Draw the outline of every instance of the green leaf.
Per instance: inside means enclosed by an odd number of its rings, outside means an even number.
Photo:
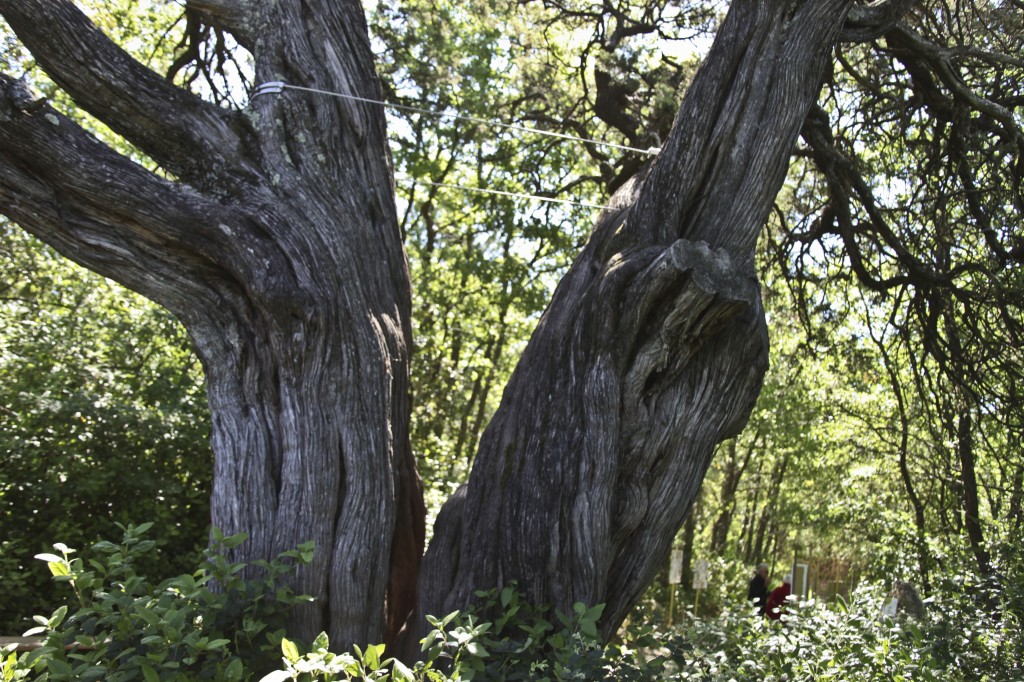
[[[478,658],[484,658],[490,654],[483,645],[475,641],[469,641],[466,646],[466,651],[471,655]]]
[[[382,644],[372,645],[367,646],[363,659],[367,667],[371,670],[377,670],[380,666],[380,662],[386,646]]]
[[[51,553],[42,553],[35,555],[36,559],[50,563],[62,563],[64,560],[64,558]]]
[[[426,651],[434,642],[440,634],[438,630],[434,629],[429,632],[421,641],[421,651]]]
[[[73,675],[73,670],[70,665],[61,659],[53,658],[45,659],[46,668],[51,674],[63,679],[71,679]]]
[[[580,619],[580,629],[583,634],[592,639],[598,639],[598,630],[594,621],[587,618]]]
[[[285,638],[281,642],[281,647],[284,658],[290,663],[294,663],[300,660],[301,657],[298,649],[294,642]]]
[[[140,667],[146,682],[159,682],[159,676],[155,670],[151,666],[147,664],[141,664]]]
[[[415,677],[414,672],[400,661],[396,659],[393,659],[392,664],[392,680],[395,682],[415,682]]]
[[[298,546],[299,557],[304,564],[308,564],[312,562],[315,549],[315,543],[311,541],[307,541]]]
[[[226,666],[225,673],[226,682],[238,682],[244,678],[245,671],[241,659],[235,658]]]
[[[61,606],[53,613],[47,624],[52,630],[62,623],[66,615],[68,610],[67,606]]]

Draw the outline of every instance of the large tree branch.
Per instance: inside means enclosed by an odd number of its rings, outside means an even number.
[[[238,167],[239,159],[245,159],[244,142],[239,133],[244,127],[244,118],[216,107],[177,87],[135,60],[106,36],[68,0],[0,0],[0,12],[49,76],[83,108],[151,157],[175,176],[199,185],[215,184],[222,187],[247,170]]]
[[[849,13],[839,38],[845,42],[868,42],[879,38],[892,28],[912,6],[915,0],[877,0],[855,4]]]
[[[245,287],[257,288],[266,262],[281,262],[279,251],[264,241],[249,238],[244,244],[232,236],[242,228],[238,214],[183,185],[165,180],[107,147],[66,117],[41,102],[34,101],[21,83],[0,73],[0,211],[81,264],[124,284],[180,314],[208,296],[200,291],[200,283],[230,272]]]
[[[637,203],[630,234],[641,241],[668,244],[680,238],[707,242],[712,248],[725,248],[737,263],[749,261],[766,215],[786,174],[793,144],[808,110],[821,87],[820,76],[830,56],[833,40],[852,0],[833,0],[826,2],[791,3],[790,11],[780,11],[771,3],[734,3],[706,60],[690,88],[674,123],[672,135],[664,147]]]

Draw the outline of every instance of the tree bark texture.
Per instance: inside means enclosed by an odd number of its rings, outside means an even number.
[[[381,641],[388,618],[395,630],[412,607],[423,534],[422,502],[407,434],[409,410],[410,286],[396,215],[384,118],[379,107],[293,93],[256,98],[245,112],[231,112],[207,104],[141,66],[102,35],[72,4],[63,0],[1,0],[0,12],[50,76],[84,108],[154,160],[170,177],[154,173],[103,144],[43,102],[32,101],[20,84],[4,76],[0,101],[0,206],[4,213],[72,259],[122,283],[172,310],[189,330],[205,369],[212,417],[215,464],[212,522],[224,532],[250,535],[232,558],[247,561],[272,558],[308,539],[317,543],[313,565],[299,570],[294,587],[316,600],[292,615],[292,632],[307,641],[323,629],[338,643]],[[233,9],[232,17],[258,29],[253,47],[258,81],[282,79],[297,85],[380,98],[361,6],[354,2],[212,3]]]
[[[500,407],[483,436],[469,482],[446,504],[438,518],[420,582],[420,614],[443,614],[471,603],[475,590],[517,583],[527,600],[569,611],[575,602],[606,603],[601,628],[609,638],[657,572],[696,495],[716,445],[742,429],[756,400],[767,364],[768,339],[752,260],[757,237],[781,185],[802,120],[815,100],[834,40],[851,3],[846,0],[767,2],[735,1],[706,61],[687,94],[668,141],[653,165],[616,193],[612,209],[604,211],[589,242],[559,286],[506,389]]]

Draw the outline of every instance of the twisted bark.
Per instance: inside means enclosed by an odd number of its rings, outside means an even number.
[[[132,288],[172,310],[188,329],[207,375],[215,458],[212,523],[226,533],[246,532],[250,537],[230,558],[248,562],[269,559],[310,539],[318,548],[311,566],[298,569],[293,588],[316,599],[291,614],[291,632],[307,641],[324,629],[339,645],[382,640],[387,624],[396,631],[411,609],[423,535],[423,506],[407,433],[409,413],[410,288],[395,209],[384,120],[379,107],[298,95],[257,98],[245,112],[221,110],[170,84],[122,52],[67,0],[2,0],[0,12],[55,81],[83,107],[152,158],[166,173],[156,174],[104,144],[6,76],[0,84],[0,210],[69,257]],[[305,3],[248,3],[261,23],[254,46],[257,77],[380,98],[362,8],[357,2],[327,2],[307,13]]]
[[[447,503],[438,519],[420,583],[420,614],[446,613],[472,602],[474,590],[516,583],[527,599],[569,612],[574,602],[606,604],[600,628],[609,638],[660,567],[698,491],[716,445],[743,428],[759,392],[768,357],[768,340],[752,258],[756,240],[782,182],[801,123],[815,100],[833,44],[851,2],[823,0],[770,3],[735,1],[706,61],[687,94],[668,141],[651,168],[618,191],[583,252],[562,282],[522,357],[482,441],[468,485]]]

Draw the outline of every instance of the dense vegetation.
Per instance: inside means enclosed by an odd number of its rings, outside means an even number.
[[[180,325],[169,315],[119,287],[68,263],[6,223],[0,261],[5,274],[0,317],[3,326],[0,365],[3,384],[0,412],[0,544],[0,576],[4,597],[0,602],[0,632],[21,633],[32,615],[48,612],[67,595],[54,592],[48,577],[31,558],[57,541],[81,548],[115,533],[115,524],[146,520],[160,525],[159,544],[166,550],[160,558],[150,558],[144,568],[170,574],[190,570],[202,552],[209,524],[211,457],[207,443],[209,428],[199,368]]]
[[[438,632],[462,628],[448,651],[451,675],[489,679],[526,670],[555,679],[646,679],[660,671],[680,679],[1011,679],[1022,675],[1024,474],[1022,400],[1021,143],[1022,13],[1013,3],[978,2],[957,10],[926,2],[887,39],[841,46],[820,109],[809,118],[775,217],[766,228],[759,257],[772,340],[771,370],[749,426],[720,449],[676,545],[684,553],[682,586],[654,585],[614,647],[603,658],[584,624],[593,605],[565,621],[543,610],[486,627],[463,613]],[[38,616],[67,605],[66,619],[45,619],[56,637],[75,639],[91,613],[132,637],[154,636],[147,627],[166,626],[169,593],[188,600],[195,613],[224,606],[202,588],[211,575],[229,586],[222,564],[195,578],[207,540],[212,466],[200,370],[184,333],[169,314],[66,262],[4,221],[0,297],[0,632],[19,635]],[[402,222],[416,295],[413,445],[433,510],[465,479],[480,435],[553,284],[586,236],[578,228],[592,208],[459,190],[453,184],[598,203],[643,163],[644,155],[565,143],[459,120],[398,111],[391,120]],[[658,50],[712,28],[717,17],[701,5],[671,11],[621,2],[597,11],[582,3],[411,2],[377,4],[371,17],[389,100],[450,113],[527,122],[643,148],[656,145],[695,66],[686,49]],[[229,54],[214,31],[193,16],[175,26],[174,4],[157,2],[142,15],[128,2],[94,0],[88,4],[105,28],[145,58],[223,98],[235,87],[207,67]],[[64,580],[54,584],[34,555],[53,552],[52,542],[82,548],[142,521],[151,523],[152,553],[101,545],[91,557],[133,561],[77,570],[132,586],[82,606]],[[247,626],[266,639],[238,650],[240,621],[183,637],[199,671],[233,680],[270,673],[283,639],[254,618]],[[793,608],[784,628],[752,616],[741,600],[751,567],[768,561],[776,584],[793,563],[807,563],[811,600]],[[915,585],[926,602],[922,616],[879,617],[881,603],[898,579]],[[173,679],[175,654],[148,651],[124,679]],[[337,668],[338,680],[348,665],[379,668],[369,679],[403,679],[372,646]],[[54,662],[50,679],[80,679],[79,664],[99,671],[109,651],[69,661],[71,678]],[[33,66],[5,33],[4,63],[43,83]],[[315,647],[306,660],[285,648],[289,669],[330,663]],[[709,561],[711,582],[698,596],[691,588],[694,564]],[[516,647],[521,628],[540,628],[540,648]],[[185,58],[190,39],[210,50],[205,62]],[[151,601],[131,619],[122,606],[142,595]],[[959,81],[941,79],[950,54],[957,59]],[[669,601],[678,602],[675,630],[664,631]],[[59,660],[63,639],[44,651]],[[656,636],[640,632],[657,622]]]
[[[35,679],[53,682],[77,680],[200,680],[281,682],[285,680],[376,680],[396,682],[466,680],[826,680],[1011,680],[1024,673],[1022,622],[1021,553],[1005,557],[1009,582],[957,583],[943,576],[937,599],[901,599],[894,610],[885,609],[878,584],[864,583],[849,596],[824,602],[811,598],[787,605],[780,621],[767,620],[742,599],[727,597],[715,616],[686,617],[679,628],[648,625],[650,613],[639,608],[617,643],[602,647],[596,625],[604,606],[577,604],[568,615],[523,602],[514,586],[480,595],[482,607],[498,615],[490,620],[469,611],[429,619],[434,629],[422,640],[421,659],[408,665],[391,656],[384,645],[368,645],[349,652],[331,651],[325,633],[307,645],[289,640],[281,626],[285,610],[304,600],[279,583],[282,576],[311,559],[313,548],[308,544],[265,564],[265,578],[249,582],[219,553],[246,540],[215,533],[199,569],[155,583],[138,570],[157,545],[144,537],[152,524],[124,527],[120,542],[101,541],[82,555],[61,543],[40,556],[60,584],[74,592],[75,605],[59,607],[49,618],[38,616],[32,632],[45,634],[42,646],[25,655],[6,654],[0,662],[3,680]]]

